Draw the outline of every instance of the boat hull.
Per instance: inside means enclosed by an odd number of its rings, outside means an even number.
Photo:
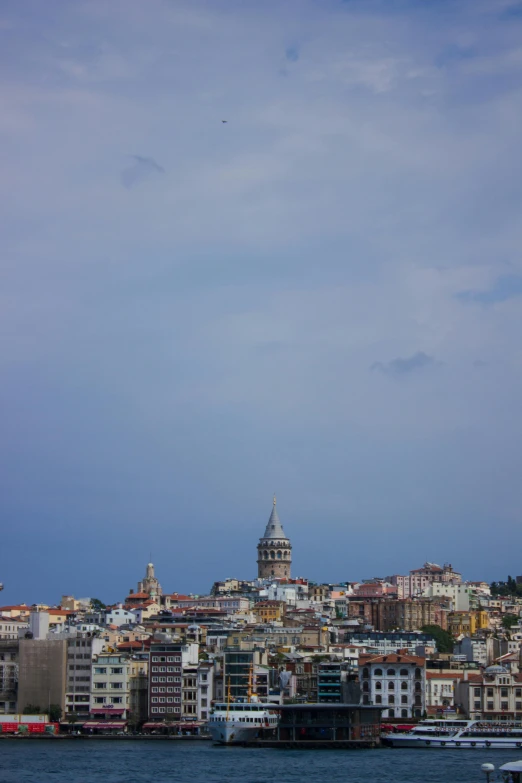
[[[511,749],[522,749],[522,739],[498,738],[493,738],[489,739],[481,737],[474,739],[469,737],[453,738],[444,738],[438,737],[430,738],[400,737],[402,736],[392,737],[389,736],[383,737],[383,743],[390,746],[398,748],[439,749],[466,749],[470,750],[483,749],[487,749],[491,750],[498,749],[504,750]]]
[[[218,744],[227,745],[241,745],[255,740],[259,735],[260,727],[246,727],[241,724],[208,723],[208,729],[214,742]]]

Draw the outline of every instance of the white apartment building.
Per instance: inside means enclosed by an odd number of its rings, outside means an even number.
[[[115,718],[120,721],[126,721],[130,707],[131,673],[131,661],[127,655],[115,653],[103,653],[94,657],[92,667],[90,709],[91,715],[107,720]]]
[[[453,709],[455,706],[455,696],[458,683],[463,679],[463,672],[443,672],[428,670],[426,672],[426,709],[429,714],[436,714],[447,709]]]
[[[387,708],[383,710],[383,717],[420,718],[425,710],[426,678],[425,659],[417,656],[395,653],[384,656],[377,656],[369,654],[362,654],[359,658],[359,680],[361,684],[362,696],[362,704],[369,704],[380,705]]]
[[[473,597],[473,592],[471,588],[465,584],[458,583],[436,582],[431,582],[422,589],[421,596],[432,598],[447,597],[452,603],[452,611],[470,611],[470,601]]]

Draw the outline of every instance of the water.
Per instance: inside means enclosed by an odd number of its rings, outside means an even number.
[[[522,755],[521,751],[380,749],[351,751],[335,750],[298,751],[275,749],[253,749],[216,747],[207,742],[87,741],[61,741],[1,740],[0,745],[0,783],[473,783],[486,780],[479,766],[487,761],[499,766]]]

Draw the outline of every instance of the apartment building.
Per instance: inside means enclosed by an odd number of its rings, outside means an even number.
[[[197,666],[199,646],[193,643],[184,644],[180,641],[166,640],[151,644],[150,650],[149,681],[149,717],[152,721],[173,720],[182,720],[182,702],[183,672],[191,667]],[[197,703],[188,692],[194,689],[188,685],[188,674],[186,688],[187,693],[186,702],[187,707]]]
[[[18,640],[0,640],[0,714],[15,714],[17,710],[18,670]]]
[[[113,727],[117,727],[119,723],[122,729],[129,715],[130,707],[131,677],[131,664],[129,656],[125,654],[109,652],[93,656],[91,680],[90,709],[91,715],[112,723]]]
[[[361,654],[359,661],[359,677],[362,694],[362,704],[376,704],[387,708],[383,710],[383,717],[420,718],[425,710],[426,675],[425,658],[410,655],[394,653],[389,655],[381,656],[374,656],[370,654]]]
[[[67,673],[65,703],[65,718],[73,715],[77,716],[79,720],[88,718],[91,705],[91,688],[92,666],[93,657],[103,651],[104,640],[88,633],[73,635],[72,633],[67,635]]]
[[[486,668],[483,673],[475,674],[464,672],[464,677],[457,687],[456,701],[467,715],[472,719],[480,719],[505,720],[522,719],[522,673],[510,673],[504,666],[493,665]]]

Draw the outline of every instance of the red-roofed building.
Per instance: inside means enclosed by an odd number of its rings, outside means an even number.
[[[418,656],[400,653],[394,653],[386,655],[375,655],[363,653],[359,657],[359,678],[361,686],[363,704],[372,704],[385,707],[383,711],[383,717],[394,718],[420,718],[425,710],[426,673],[425,658]]]

